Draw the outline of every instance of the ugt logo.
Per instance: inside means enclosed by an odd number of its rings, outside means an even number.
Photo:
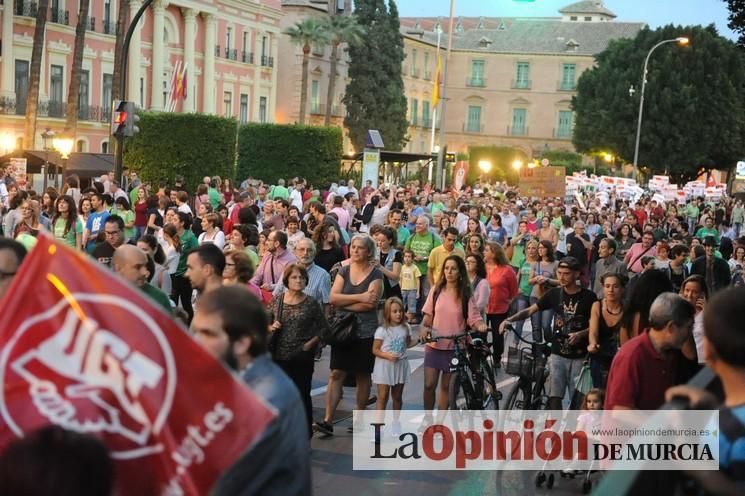
[[[163,450],[156,439],[166,420],[172,403],[175,386],[175,364],[169,344],[156,322],[140,309],[125,299],[110,295],[76,294],[70,296],[71,304],[64,298],[48,310],[23,322],[0,356],[0,383],[6,386],[0,399],[0,411],[5,421],[17,436],[50,422],[70,430],[105,437],[114,458],[127,459],[140,457]],[[116,333],[104,328],[89,316],[94,308],[99,315],[107,315],[108,322],[118,322],[120,332]],[[20,399],[10,394],[22,388],[29,395]]]

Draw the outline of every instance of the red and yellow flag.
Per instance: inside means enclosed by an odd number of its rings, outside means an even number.
[[[432,107],[436,107],[438,105],[440,97],[440,88],[442,76],[442,59],[440,54],[438,53],[436,73],[434,79],[433,84],[432,99],[431,101]]]

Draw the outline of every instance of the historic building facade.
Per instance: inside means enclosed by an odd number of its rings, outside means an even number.
[[[241,122],[256,121],[273,123],[277,98],[277,60],[279,44],[281,9],[280,0],[155,0],[138,24],[130,45],[127,78],[127,97],[145,109],[163,112],[168,101],[175,70],[185,67],[186,94],[173,109],[180,112],[201,112],[236,118]],[[109,123],[111,110],[116,22],[120,1],[127,1],[131,20],[141,5],[141,0],[99,0],[90,2],[79,96],[78,121],[75,137],[77,151],[109,152]],[[2,51],[0,61],[0,154],[8,152],[8,147],[17,148],[22,142],[37,3],[27,0],[0,1],[2,11]],[[71,71],[79,1],[74,0],[50,0],[50,10],[46,26],[40,79],[39,108],[35,149],[41,149],[41,134],[47,127],[56,132],[64,131],[67,93]]]

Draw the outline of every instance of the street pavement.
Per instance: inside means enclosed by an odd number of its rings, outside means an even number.
[[[582,479],[563,479],[555,472],[555,487],[549,491],[545,486],[537,490],[535,486],[535,471],[353,471],[352,466],[352,435],[346,431],[352,424],[355,392],[354,388],[344,388],[344,394],[336,415],[334,426],[334,436],[323,438],[318,433],[312,438],[311,445],[312,476],[314,495],[343,495],[352,494],[356,496],[379,495],[434,496],[459,495],[498,495],[512,496],[582,494]],[[412,375],[404,390],[403,409],[423,409],[422,399],[423,381],[423,346],[419,345],[409,350],[409,357]],[[329,369],[330,348],[324,349],[321,361],[316,362],[312,392],[315,420],[323,419],[326,387]],[[498,386],[504,399],[516,381],[514,377],[504,374],[500,367],[497,379]],[[531,340],[530,325],[527,321],[522,334]],[[595,483],[600,477],[596,473],[592,478]]]

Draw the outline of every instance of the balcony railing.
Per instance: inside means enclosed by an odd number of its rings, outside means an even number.
[[[242,51],[242,55],[241,59],[243,63],[254,64],[254,53],[252,52]]]
[[[49,18],[50,22],[65,25],[69,25],[69,11],[60,9],[58,10],[50,9],[50,16]]]
[[[512,136],[527,136],[529,133],[529,126],[507,126],[507,135]]]
[[[39,106],[39,110],[36,115],[56,118],[64,118],[66,114],[66,109],[67,103],[62,101],[50,100],[46,102],[40,102]]]
[[[432,123],[432,119],[430,118],[424,118],[423,116],[421,123],[421,127],[426,129],[427,128],[431,128]]]
[[[18,103],[14,97],[0,97],[0,115],[24,115],[26,108],[26,100],[24,99],[19,102]]]
[[[15,0],[15,15],[21,16],[32,17],[36,17],[38,12],[38,3],[27,0]]]
[[[481,123],[477,123],[467,122],[463,124],[463,132],[468,133],[483,133],[484,129],[484,125]]]
[[[325,115],[327,111],[328,105],[324,104],[317,103],[315,104],[311,103],[311,115]],[[345,116],[345,107],[341,105],[336,104],[331,106],[331,115],[335,117],[341,117]]]
[[[575,91],[576,89],[576,82],[572,81],[561,81],[558,85],[557,89],[560,91]]]
[[[431,71],[425,71],[424,74],[423,79],[429,81],[433,80],[432,79],[432,75]]]
[[[530,80],[521,80],[517,79],[519,80],[512,80],[512,86],[511,84],[512,89],[531,89],[532,85],[532,81]]]
[[[415,78],[419,78],[420,76],[420,69],[416,68],[412,68],[411,73],[411,77]]]
[[[108,34],[112,34],[112,35],[116,34],[116,23],[110,21],[105,19],[102,24],[103,24],[103,33]]]
[[[95,17],[87,17],[86,22],[86,29],[90,31],[95,31]]]
[[[226,48],[225,51],[225,57],[228,59],[233,60],[237,60],[237,49],[233,48]]]
[[[268,67],[274,67],[274,58],[272,57],[266,56],[262,56],[261,59],[261,66]]]
[[[466,86],[471,87],[485,87],[486,85],[486,79],[482,77],[469,77],[466,81]]]

